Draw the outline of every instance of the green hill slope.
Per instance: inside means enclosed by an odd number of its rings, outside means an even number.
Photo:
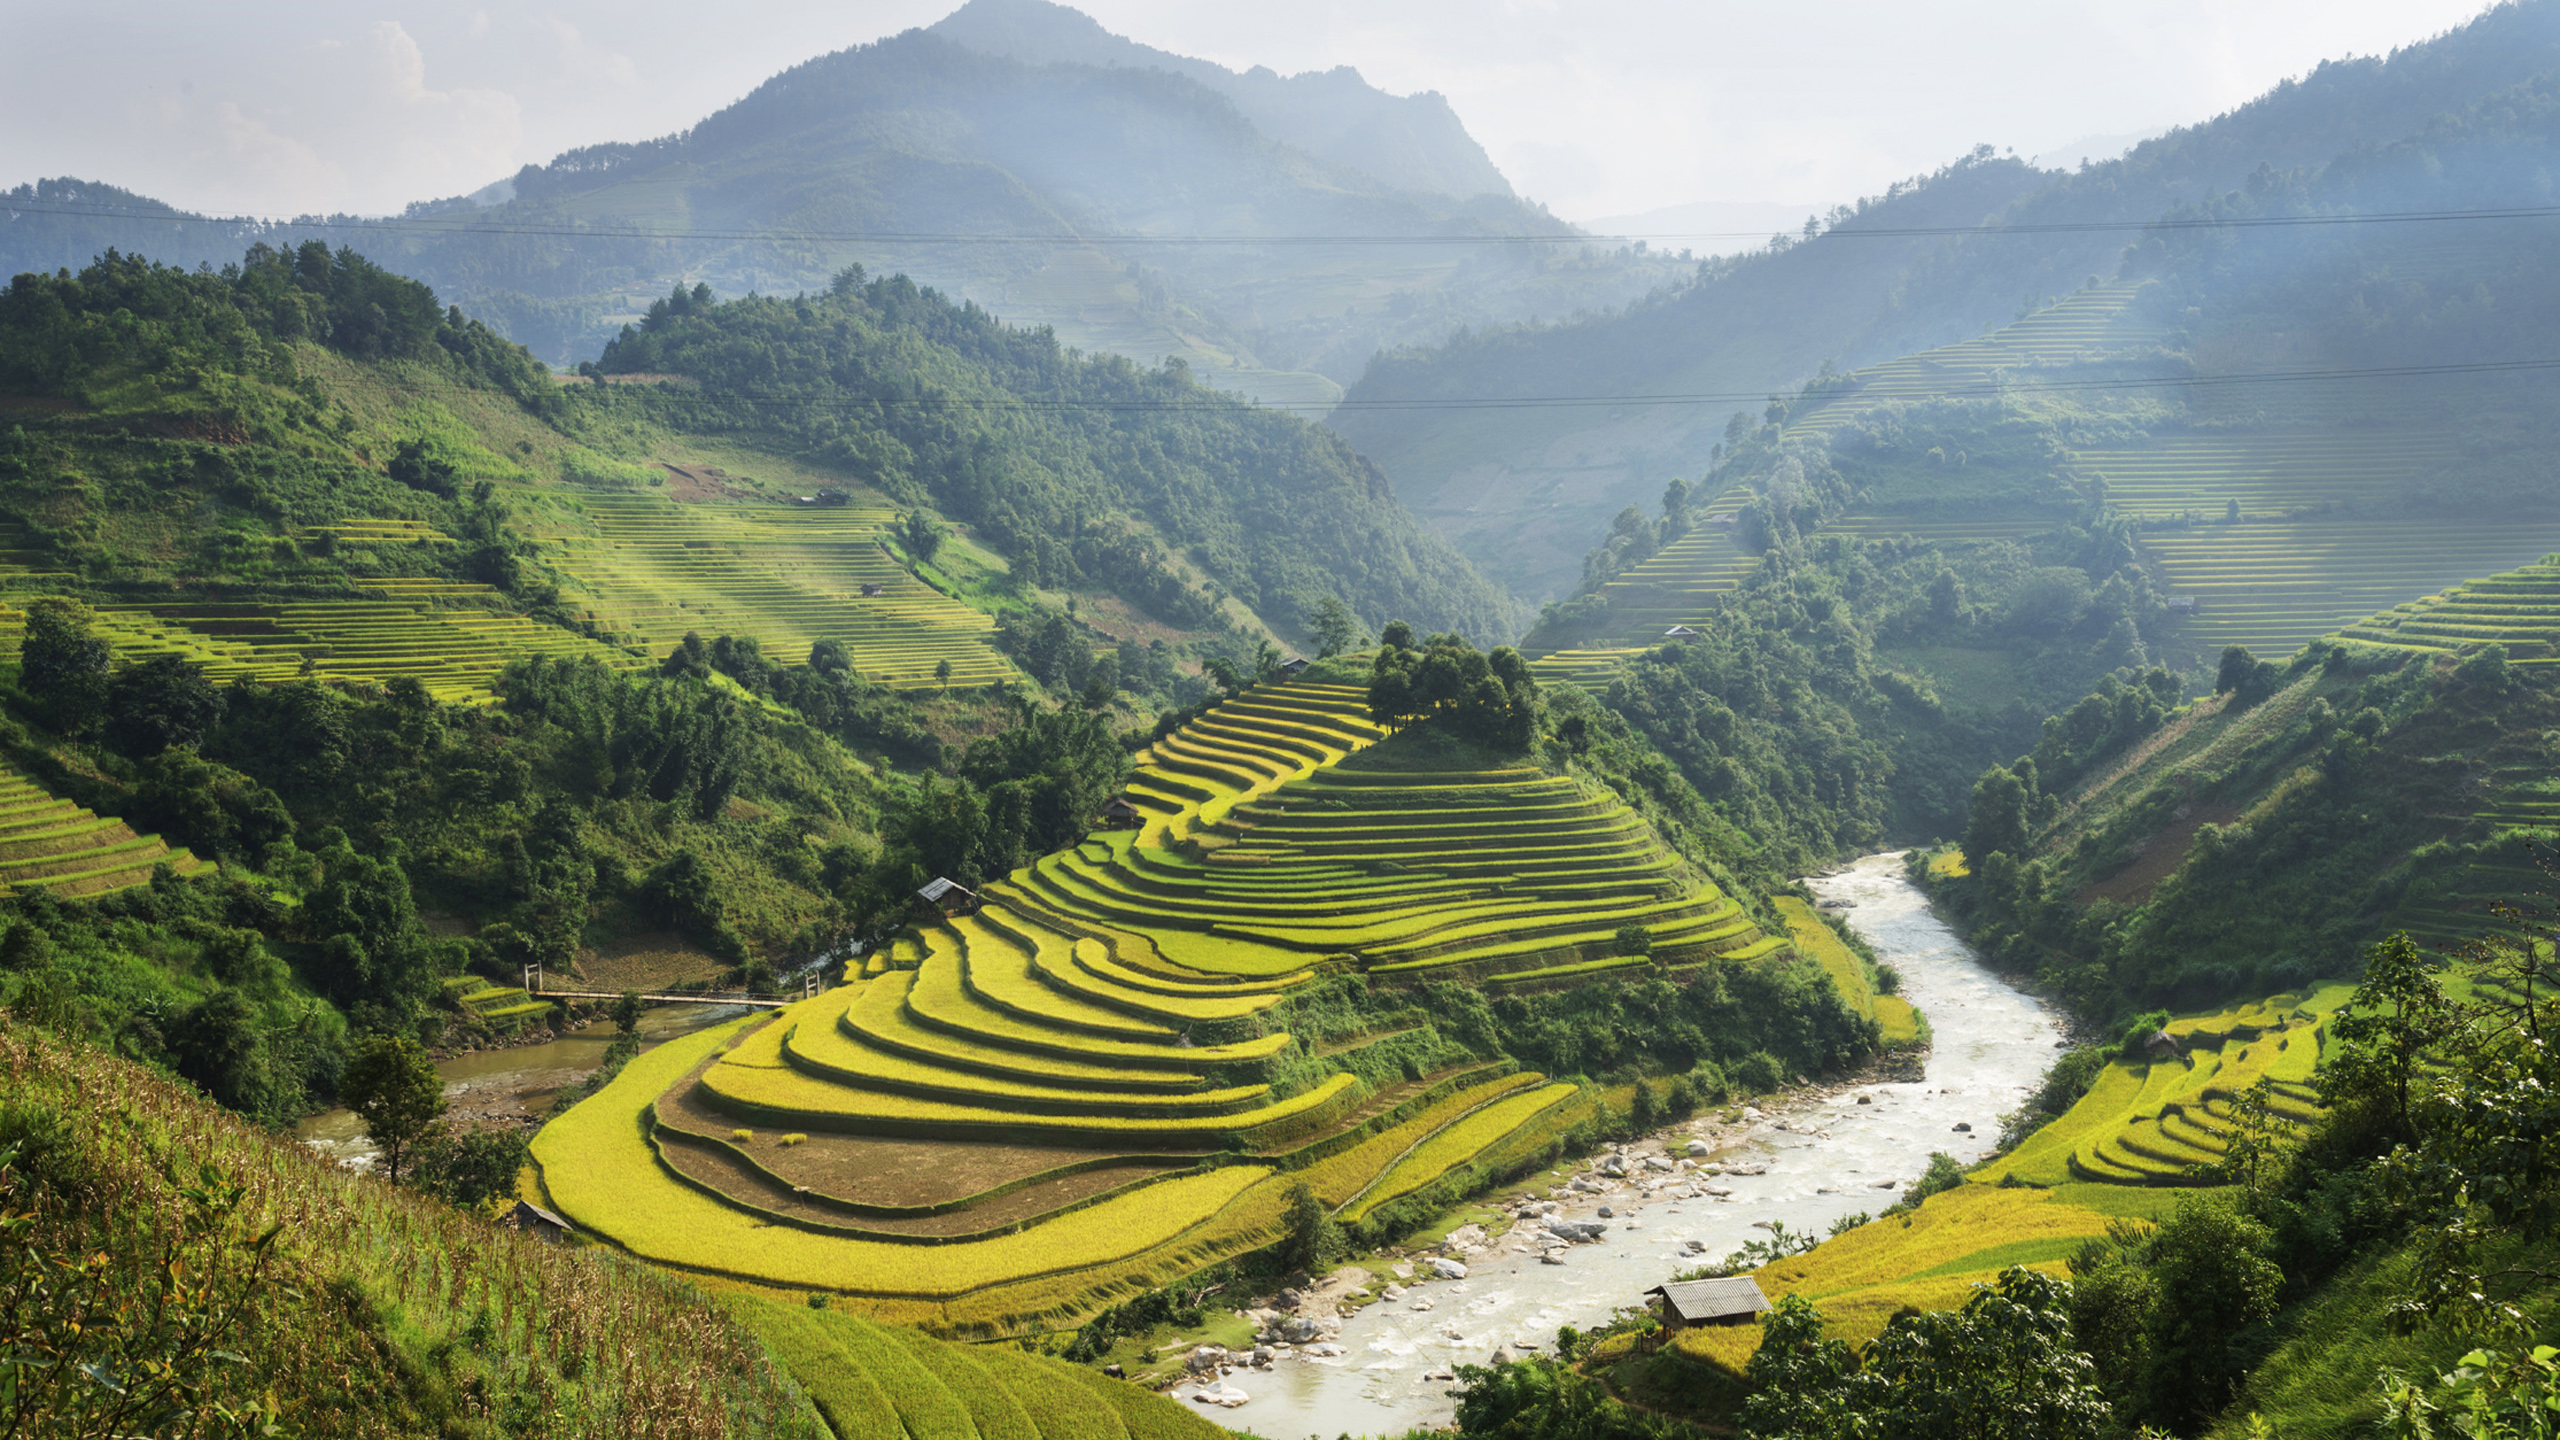
[[[1982,153],[1826,217],[1822,235],[1721,265],[1618,313],[1551,327],[1477,333],[1381,359],[1348,394],[1333,423],[1391,477],[1408,504],[1475,558],[1501,557],[1519,594],[1543,601],[1574,586],[1574,541],[1539,533],[1555,519],[1597,536],[1621,507],[1648,502],[1670,478],[1705,473],[1734,415],[1757,416],[1759,401],[1678,399],[1791,393],[1830,364],[1855,370],[1935,347],[1955,347],[2080,290],[2091,276],[2116,277],[2148,222],[2266,184],[2265,178],[2343,163],[2385,183],[2323,209],[2417,211],[2501,204],[2531,191],[2532,162],[2479,166],[2405,184],[2367,161],[2430,126],[2560,71],[2560,9],[2536,3],[2499,6],[2465,26],[2385,56],[2332,61],[2234,110],[2140,145],[2127,155],[2064,176]],[[2407,279],[2460,266],[2480,230],[2430,226],[2398,240],[2352,226],[2322,237],[2429,253],[2426,263],[2382,262]],[[1401,408],[1402,402],[1540,396],[1541,406],[1496,414]],[[1991,223],[2027,232],[1986,236],[1896,235],[1894,231]],[[2187,234],[2142,242],[2188,250],[2220,248],[2225,239]],[[2199,368],[2220,370],[2241,353],[2198,352]],[[2317,335],[2324,321],[2284,330],[2289,344]],[[2308,285],[2331,270],[2315,264],[2291,271]],[[1621,397],[1674,397],[1647,405]]]

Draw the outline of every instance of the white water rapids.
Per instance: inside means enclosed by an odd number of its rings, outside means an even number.
[[[1450,1418],[1449,1382],[1424,1379],[1522,1340],[1550,1347],[1560,1325],[1591,1326],[1700,1258],[1683,1253],[1691,1238],[1712,1258],[1766,1235],[1753,1222],[1780,1221],[1790,1232],[1824,1234],[1840,1215],[1883,1209],[1895,1197],[1876,1182],[1914,1180],[1936,1150],[1970,1163],[1996,1142],[2000,1115],[2016,1108],[2053,1058],[2060,1031],[2043,1003],[2003,982],[1929,910],[1896,854],[1883,854],[1807,883],[1902,976],[1901,994],[1922,1010],[1934,1033],[1923,1079],[1856,1087],[1819,1102],[1772,1112],[1741,1147],[1717,1155],[1725,1164],[1767,1164],[1764,1176],[1724,1176],[1728,1200],[1641,1199],[1633,1191],[1567,1199],[1564,1217],[1588,1221],[1604,1203],[1616,1212],[1600,1242],[1574,1246],[1560,1267],[1496,1248],[1471,1257],[1468,1279],[1412,1284],[1403,1300],[1374,1303],[1342,1323],[1340,1358],[1292,1357],[1266,1371],[1240,1370],[1225,1382],[1251,1398],[1234,1410],[1194,1406],[1228,1427],[1270,1440],[1392,1434]],[[1532,1185],[1559,1185],[1562,1177],[1540,1175]]]

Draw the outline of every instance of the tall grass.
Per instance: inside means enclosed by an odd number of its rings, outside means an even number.
[[[0,1269],[0,1314],[56,1314],[76,1296],[64,1287],[64,1263],[102,1264],[100,1309],[161,1317],[156,1326],[126,1320],[44,1340],[25,1324],[0,1327],[0,1346],[14,1366],[48,1354],[72,1358],[52,1389],[0,1394],[0,1425],[14,1434],[79,1435],[97,1396],[82,1366],[130,1377],[169,1357],[173,1318],[193,1315],[220,1333],[198,1337],[193,1397],[147,1433],[178,1436],[250,1433],[220,1419],[219,1410],[273,1407],[280,1432],[305,1437],[427,1434],[716,1440],[733,1435],[816,1437],[823,1433],[796,1389],[749,1334],[684,1281],[593,1248],[552,1245],[328,1163],[307,1149],[251,1126],[143,1067],[11,1021],[0,1021],[0,1145],[19,1158],[0,1178],[0,1211],[14,1217]],[[248,1247],[272,1236],[254,1266]]]

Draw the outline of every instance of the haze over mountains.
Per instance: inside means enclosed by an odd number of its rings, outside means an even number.
[[[586,359],[674,284],[710,283],[721,294],[817,289],[848,262],[910,276],[1082,348],[1188,361],[1205,378],[1274,401],[1329,402],[1379,348],[1437,340],[1455,328],[1607,308],[1679,274],[1678,262],[1580,246],[1569,227],[1516,196],[1438,96],[1389,97],[1346,69],[1287,78],[1174,57],[1110,35],[1078,12],[1037,0],[978,0],[934,27],[807,61],[678,135],[576,149],[471,197],[419,202],[395,226],[348,225],[319,232],[382,257],[559,365]],[[235,256],[251,238],[294,239],[309,231],[21,211],[0,232],[0,270],[76,268],[110,245],[187,263]],[[19,201],[86,211],[171,213],[152,201],[88,184],[51,182],[15,192]],[[1485,236],[1547,236],[1557,245],[1481,244]]]
[[[1829,362],[1844,370],[1973,336],[2118,270],[2129,244],[2169,211],[2264,183],[2257,177],[2331,163],[2421,133],[2438,119],[2560,70],[2560,12],[2545,4],[2495,8],[2469,26],[2388,56],[2338,60],[2228,113],[2142,143],[2125,156],[2061,174],[1983,149],[1944,169],[1827,215],[1822,236],[1718,265],[1620,312],[1537,329],[1479,333],[1381,359],[1353,389],[1336,425],[1392,477],[1405,501],[1481,563],[1499,556],[1502,574],[1525,598],[1548,599],[1574,584],[1581,550],[1624,505],[1653,502],[1669,479],[1703,473],[1733,416],[1760,411],[1764,395],[1793,390]],[[2496,172],[2442,201],[2450,206],[2509,203],[2519,178]],[[1435,409],[1456,399],[1540,396],[1537,408]],[[1989,224],[2026,233],[1947,234]]]

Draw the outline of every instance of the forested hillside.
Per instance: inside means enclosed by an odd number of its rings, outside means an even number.
[[[2218,118],[2183,128],[2070,174],[2042,172],[1984,149],[1944,169],[1833,212],[1764,253],[1702,266],[1696,278],[1610,315],[1564,324],[1482,333],[1382,358],[1352,390],[1333,423],[1387,473],[1407,502],[1473,557],[1537,555],[1537,564],[1509,566],[1513,585],[1537,601],[1572,589],[1578,543],[1540,537],[1550,518],[1570,518],[1595,535],[1621,506],[1648,500],[1671,478],[1707,471],[1731,415],[1761,409],[1754,395],[1794,392],[1828,363],[1846,370],[1983,333],[2081,288],[2092,275],[2112,278],[2144,226],[2178,209],[2266,183],[2251,177],[2324,167],[2346,155],[2387,149],[2437,121],[2560,68],[2560,12],[2545,3],[2504,4],[2445,36],[2383,55],[2331,61]],[[1593,396],[1589,406],[1548,406],[1500,416],[1399,408],[1397,401]],[[2432,188],[2494,205],[2515,197],[2473,177]],[[2427,209],[2414,191],[2391,196],[2383,209]],[[1947,234],[1980,225],[2019,233]],[[2454,233],[2417,226],[2438,246]],[[1705,397],[1641,404],[1644,397]]]
[[[1179,363],[1149,371],[1119,357],[1080,358],[1047,333],[1010,328],[976,306],[955,305],[899,277],[866,282],[857,266],[820,295],[708,305],[699,293],[672,296],[608,346],[592,368],[603,374],[680,375],[694,388],[632,391],[638,401],[693,429],[779,440],[904,504],[927,500],[972,525],[1032,583],[1062,589],[1109,588],[1177,624],[1202,625],[1214,613],[1185,581],[1196,572],[1291,634],[1309,634],[1320,600],[1339,596],[1373,627],[1394,616],[1487,638],[1504,632],[1512,609],[1477,573],[1404,513],[1376,471],[1328,431],[1206,390]]]

